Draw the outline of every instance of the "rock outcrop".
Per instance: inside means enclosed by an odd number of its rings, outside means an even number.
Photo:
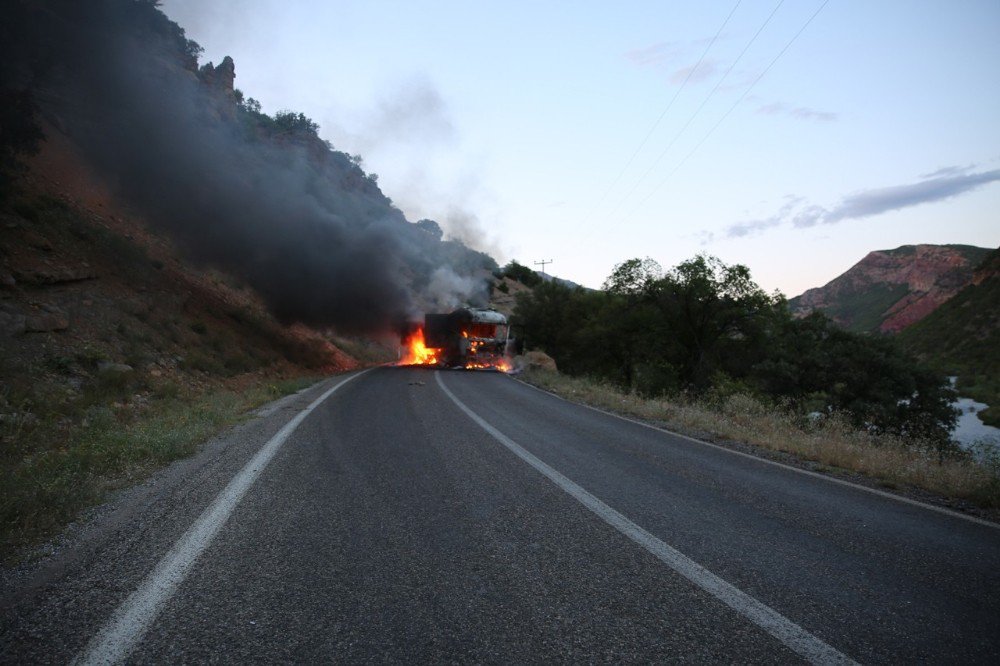
[[[235,65],[233,59],[229,56],[225,56],[219,65],[215,66],[210,62],[202,66],[199,70],[198,75],[200,80],[210,86],[217,89],[230,96],[234,94],[235,70]]]

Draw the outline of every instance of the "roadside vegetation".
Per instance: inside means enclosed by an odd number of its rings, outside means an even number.
[[[701,437],[720,438],[793,455],[825,471],[862,474],[889,488],[915,488],[993,509],[1000,507],[1000,463],[994,450],[964,451],[949,437],[958,415],[951,404],[956,396],[943,374],[916,361],[894,338],[846,332],[821,313],[794,319],[781,293],[767,294],[753,281],[746,266],[726,264],[711,256],[698,256],[666,271],[651,259],[632,259],[617,266],[600,291],[571,288],[551,281],[519,295],[515,315],[524,328],[527,346],[551,355],[562,373],[533,369],[524,375],[525,380],[572,400],[657,423]]]
[[[567,375],[593,378],[647,398],[688,395],[698,399],[721,399],[731,395],[748,395],[764,405],[779,406],[802,416],[839,414],[858,429],[920,443],[931,442],[942,454],[957,448],[948,436],[957,416],[951,405],[954,395],[943,376],[921,365],[892,339],[847,332],[819,312],[800,319],[792,318],[783,295],[765,293],[753,280],[745,265],[727,265],[712,256],[697,256],[665,272],[653,259],[632,259],[617,266],[600,291],[571,288],[553,281],[544,283],[519,296],[514,317],[524,329],[528,346],[547,352]]]
[[[810,470],[836,475],[860,474],[871,479],[880,487],[896,490],[922,489],[942,497],[965,501],[986,509],[1000,509],[1000,458],[994,457],[977,460],[969,453],[961,451],[944,451],[933,442],[858,429],[847,414],[839,413],[827,414],[820,418],[805,417],[793,409],[764,403],[757,397],[743,392],[697,396],[681,393],[670,397],[647,397],[605,381],[569,376],[548,370],[528,370],[519,378],[572,401],[638,419],[695,437],[749,444],[762,449],[790,454],[803,461],[811,461]]]

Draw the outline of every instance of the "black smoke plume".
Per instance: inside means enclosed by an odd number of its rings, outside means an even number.
[[[228,58],[217,67],[197,65],[198,47],[149,0],[65,0],[42,3],[25,0],[14,2],[7,27],[4,74],[32,87],[51,121],[66,131],[129,203],[137,207],[155,226],[168,232],[190,258],[240,276],[258,291],[281,320],[331,326],[346,332],[372,332],[389,329],[427,307],[481,301],[486,293],[482,271],[496,266],[491,258],[409,222],[351,157],[335,150],[317,137],[315,124],[300,114],[264,115],[255,103],[232,88],[234,64]]]

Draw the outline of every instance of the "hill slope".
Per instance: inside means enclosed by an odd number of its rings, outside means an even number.
[[[974,268],[990,253],[989,249],[965,245],[907,245],[891,250],[873,251],[847,271],[822,287],[811,289],[788,301],[795,316],[803,316],[815,310],[822,311],[843,327],[858,332],[896,333],[921,320],[972,282]]]
[[[900,342],[919,358],[951,374],[958,375],[961,392],[988,404],[992,407],[981,415],[985,422],[1000,426],[1000,249],[992,251],[975,271],[972,283],[928,316],[900,334]]]

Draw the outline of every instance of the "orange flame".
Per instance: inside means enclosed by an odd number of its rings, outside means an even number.
[[[503,359],[499,359],[494,362],[487,363],[483,362],[478,363],[476,362],[467,362],[464,369],[492,369],[506,373],[510,372],[511,366],[507,360]]]
[[[423,329],[418,327],[405,341],[403,357],[398,361],[397,365],[438,365],[442,362],[445,350],[427,347]],[[465,362],[464,367],[468,369],[493,369],[507,373],[512,369],[508,359],[478,359],[474,356]],[[469,350],[474,354],[483,343],[477,340],[469,340]],[[462,331],[463,336],[468,338],[468,332]]]
[[[436,365],[439,361],[440,350],[435,348],[426,348],[423,329],[418,328],[406,341],[406,355],[399,361],[399,365]]]

